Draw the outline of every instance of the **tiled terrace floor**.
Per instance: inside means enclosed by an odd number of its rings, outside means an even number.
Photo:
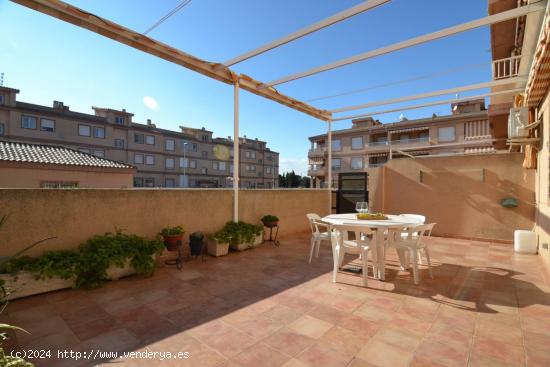
[[[32,335],[17,333],[17,344],[24,349],[62,349],[73,350],[189,352],[189,359],[164,361],[129,359],[103,362],[117,365],[232,366],[254,367],[261,366],[484,366],[550,366],[550,283],[548,274],[537,256],[514,254],[510,245],[451,239],[433,238],[431,242],[435,279],[430,281],[424,268],[420,286],[414,286],[408,272],[399,272],[391,258],[385,282],[370,280],[368,288],[360,288],[360,276],[341,273],[337,285],[330,282],[331,254],[326,243],[314,265],[307,265],[308,237],[284,241],[278,249],[265,244],[256,249],[202,262],[198,260],[186,263],[183,272],[169,267],[161,269],[151,278],[130,277],[91,291],[70,290],[32,297],[10,303],[3,320],[26,328]],[[35,361],[37,365],[58,366],[94,365],[100,362],[55,359]]]

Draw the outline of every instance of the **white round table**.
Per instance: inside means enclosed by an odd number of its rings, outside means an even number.
[[[322,218],[322,221],[332,225],[344,225],[363,226],[370,229],[375,232],[374,239],[377,253],[378,265],[378,279],[383,280],[385,279],[385,249],[386,245],[384,239],[384,231],[391,229],[401,229],[413,225],[422,224],[417,220],[411,217],[396,215],[386,215],[389,220],[360,220],[356,218],[357,213],[347,213],[345,214],[332,214]]]

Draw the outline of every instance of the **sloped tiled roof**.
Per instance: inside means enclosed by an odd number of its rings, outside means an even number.
[[[36,144],[2,141],[0,139],[0,161],[62,165],[112,168],[133,168],[133,166],[107,159],[99,157],[86,153],[60,146],[56,146]]]

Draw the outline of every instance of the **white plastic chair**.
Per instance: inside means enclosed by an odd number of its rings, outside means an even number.
[[[367,286],[368,270],[368,253],[371,253],[373,264],[373,274],[377,274],[378,270],[376,248],[373,242],[371,247],[371,240],[370,235],[374,238],[374,233],[369,229],[362,226],[340,225],[333,225],[333,231],[331,235],[331,240],[333,252],[333,281],[335,284],[338,271],[342,266],[345,254],[353,254],[358,255],[362,258],[363,278],[363,286]],[[355,235],[355,240],[348,240],[348,232],[353,232]]]
[[[417,214],[400,214],[400,216],[406,217],[412,219],[416,221],[420,224],[425,224],[426,218],[425,216]]]
[[[395,247],[399,254],[400,249],[408,255],[405,265],[410,265],[409,259],[412,259],[412,266],[415,285],[419,283],[419,273],[418,264],[423,254],[426,258],[430,276],[433,279],[433,275],[428,247],[425,240],[430,237],[435,223],[429,224],[422,224],[410,226],[405,231],[401,230],[397,231],[393,230],[389,230],[388,241],[388,247]],[[403,233],[407,235],[404,238],[402,235]]]
[[[319,255],[319,251],[320,245],[322,241],[330,241],[330,228],[329,224],[322,222],[321,217],[317,214],[313,213],[309,213],[305,215],[308,219],[312,233],[311,240],[310,251],[308,263],[311,263],[314,251],[317,258]],[[324,232],[320,230],[324,228]]]

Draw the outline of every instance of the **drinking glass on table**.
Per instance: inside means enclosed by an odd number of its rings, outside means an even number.
[[[358,213],[362,213],[363,207],[364,202],[356,202],[356,206],[355,209]]]
[[[362,208],[361,206],[362,212],[363,213],[368,213],[369,211],[368,206],[368,202],[362,202]]]

